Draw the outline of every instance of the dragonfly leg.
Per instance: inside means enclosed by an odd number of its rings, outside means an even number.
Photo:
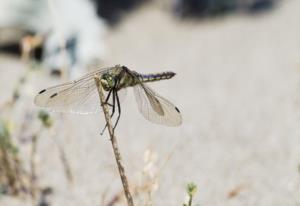
[[[113,105],[109,103],[108,102],[108,101],[113,90],[114,89],[111,89],[108,94],[106,98],[104,103],[110,106],[111,107],[113,107]]]
[[[114,91],[111,90],[109,93],[108,95],[112,94],[111,93],[111,91],[112,91],[113,95],[113,104],[112,105],[113,109],[112,110],[112,114],[109,116],[112,118],[115,112],[115,106],[116,92]],[[107,127],[107,123],[106,123],[104,128],[103,129],[100,134],[103,135],[104,132]]]
[[[121,114],[121,108],[118,94],[117,93],[116,91],[116,98],[118,109],[118,116],[115,124],[113,129],[115,129],[119,121]]]
[[[115,105],[116,93],[117,92],[113,91],[113,102],[112,107],[113,107],[111,116],[110,117],[112,118],[115,112]]]
[[[112,92],[112,90],[110,90],[105,100],[105,103],[107,103]]]

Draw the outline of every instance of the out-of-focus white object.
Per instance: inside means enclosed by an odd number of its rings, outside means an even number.
[[[90,1],[86,0],[0,0],[0,29],[11,28],[16,28],[35,33],[44,36],[43,59],[44,66],[50,69],[70,68],[70,75],[75,76],[88,65],[99,62],[104,54],[104,49],[103,36],[106,29],[103,21],[97,15],[93,5]]]

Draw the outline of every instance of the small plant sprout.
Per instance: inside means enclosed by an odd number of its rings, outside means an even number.
[[[186,190],[187,194],[185,204],[184,202],[183,206],[192,206],[192,200],[197,191],[197,186],[193,183],[188,183],[186,187]]]
[[[44,110],[40,110],[38,113],[38,117],[41,121],[44,127],[48,128],[52,126],[53,122],[51,118],[50,117],[49,113],[48,112]]]

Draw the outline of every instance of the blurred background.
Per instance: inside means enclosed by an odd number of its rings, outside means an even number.
[[[126,205],[108,134],[99,135],[105,123],[103,114],[81,115],[54,113],[42,110],[33,104],[34,97],[40,90],[78,77],[94,69],[120,64],[141,73],[172,71],[178,74],[170,80],[149,84],[156,92],[168,99],[180,109],[183,117],[183,125],[174,128],[153,124],[144,119],[138,110],[131,90],[122,105],[122,115],[116,132],[125,168],[136,205],[183,205],[189,198],[185,186],[192,181],[197,187],[197,192],[193,194],[193,205],[209,206],[216,205],[300,205],[300,23],[300,1],[296,0],[98,0],[1,0],[0,5],[0,206],[32,205],[45,206],[68,205],[92,205],[103,206]]]

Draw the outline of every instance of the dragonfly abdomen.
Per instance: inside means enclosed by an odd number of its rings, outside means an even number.
[[[163,73],[147,74],[141,74],[140,77],[141,81],[145,83],[146,82],[152,82],[162,80],[169,79],[176,75],[175,74],[174,72],[161,72]]]

